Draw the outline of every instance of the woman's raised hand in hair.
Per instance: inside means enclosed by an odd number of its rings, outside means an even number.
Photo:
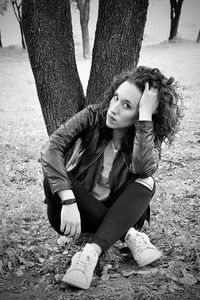
[[[158,97],[158,89],[153,87],[149,88],[149,84],[150,83],[146,82],[144,91],[140,100],[139,105],[139,120],[152,120],[152,115],[156,113],[159,104]]]

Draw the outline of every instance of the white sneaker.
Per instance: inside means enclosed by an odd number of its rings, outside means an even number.
[[[88,289],[91,283],[93,275],[94,270],[96,266],[98,259],[98,255],[94,248],[89,244],[87,243],[84,248],[81,252],[77,252],[72,258],[72,262],[70,267],[67,271],[62,280],[63,281],[73,286],[84,289]]]
[[[150,241],[147,235],[144,233],[139,232],[133,228],[130,228],[125,237],[125,241],[127,245],[131,251],[133,256],[139,267],[142,267],[152,263],[157,260],[162,256],[162,254]]]

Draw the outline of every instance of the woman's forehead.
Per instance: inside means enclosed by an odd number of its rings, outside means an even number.
[[[116,91],[121,98],[124,99],[131,101],[133,99],[141,98],[142,93],[141,92],[133,82],[125,81],[118,87],[117,91]]]

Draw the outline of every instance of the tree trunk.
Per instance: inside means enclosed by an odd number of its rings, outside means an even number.
[[[55,129],[69,117],[80,110],[84,105],[85,99],[81,83],[79,77],[75,59],[75,52],[72,31],[70,4],[69,0],[63,1],[59,1],[59,6],[57,0],[22,0],[22,16],[24,33],[30,61],[35,79],[38,95],[48,134],[52,133]]]
[[[2,45],[1,34],[1,30],[0,33],[0,48],[4,47]]]
[[[80,21],[82,33],[83,52],[83,56],[85,60],[86,59],[90,57],[90,52],[89,35],[88,26],[90,11],[90,0],[76,0],[80,15]]]
[[[182,5],[184,0],[170,0],[170,20],[171,18],[170,30],[169,41],[173,41],[176,37],[177,36],[178,28],[181,12]]]
[[[148,0],[117,0],[119,1],[113,0],[108,1],[106,0],[99,0],[99,7],[97,25],[93,50],[92,57],[92,63],[89,81],[87,91],[87,103],[96,103],[102,101],[104,93],[110,84],[114,76],[121,72],[123,70],[137,65],[139,59],[139,55],[141,47],[146,19],[148,4]]]
[[[200,30],[199,30],[196,42],[199,43],[200,43]]]

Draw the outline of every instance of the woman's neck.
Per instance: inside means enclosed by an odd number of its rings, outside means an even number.
[[[121,130],[123,129],[118,130],[120,129],[113,129],[113,137],[112,139],[114,144],[116,148],[120,148],[122,139],[124,136],[127,130],[128,129]]]

